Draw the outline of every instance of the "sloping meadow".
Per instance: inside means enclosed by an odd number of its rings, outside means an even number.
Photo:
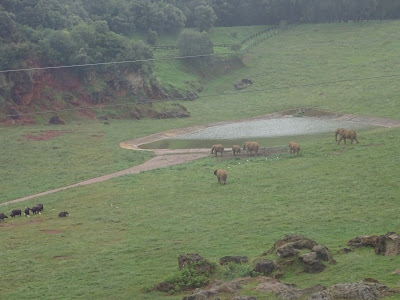
[[[337,146],[332,138],[304,144],[299,157],[285,153],[277,157],[246,157],[231,159],[207,158],[186,164],[117,178],[106,182],[64,191],[39,199],[45,208],[41,215],[9,219],[0,225],[1,249],[0,264],[3,268],[0,277],[2,295],[8,299],[62,299],[67,298],[122,299],[162,299],[167,295],[157,292],[149,292],[152,286],[176,273],[178,269],[177,257],[182,253],[197,253],[214,262],[227,255],[246,255],[253,260],[271,247],[275,241],[290,233],[303,234],[327,246],[334,255],[337,265],[330,265],[320,275],[287,273],[280,280],[284,282],[295,283],[303,288],[320,283],[326,286],[340,282],[351,282],[371,277],[391,286],[396,286],[399,278],[390,274],[400,262],[400,258],[379,256],[368,250],[360,249],[348,254],[339,253],[349,240],[357,235],[384,234],[389,231],[400,232],[398,221],[398,171],[400,164],[398,153],[400,129],[375,129],[360,137],[360,144]],[[219,185],[213,171],[217,168],[225,168],[228,172],[227,185]],[[38,199],[7,206],[7,210],[35,205]],[[66,210],[71,214],[68,218],[58,218],[58,212]],[[168,299],[182,299],[182,294],[174,294]],[[244,291],[257,295],[251,288]]]

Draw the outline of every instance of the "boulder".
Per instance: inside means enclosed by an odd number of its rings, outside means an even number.
[[[296,256],[299,254],[299,251],[294,248],[292,244],[288,243],[290,244],[286,244],[277,249],[277,255],[281,258],[286,258]]]
[[[280,282],[279,280],[268,278],[268,280],[261,283],[255,288],[256,291],[266,293],[271,293],[280,298],[285,299],[297,299],[302,295],[301,290],[300,290],[293,285]]]
[[[375,245],[374,250],[377,255],[394,256],[399,254],[400,252],[400,235],[393,232],[390,232],[385,235],[382,235],[378,237]]]
[[[49,123],[49,124],[56,125],[65,125],[65,121],[59,116],[54,116],[50,118]]]
[[[323,261],[328,261],[332,263],[335,263],[335,260],[334,260],[332,255],[329,250],[325,246],[321,245],[317,245],[312,248],[312,252],[314,252],[317,254],[317,258]]]
[[[247,263],[248,261],[248,257],[246,256],[227,256],[220,258],[220,260],[219,261],[220,265],[225,265],[231,262],[239,264],[243,263]]]
[[[306,300],[335,300],[339,299],[358,300],[376,300],[388,296],[392,296],[397,293],[400,293],[397,290],[391,289],[375,280],[371,278],[367,278],[357,283],[344,283],[336,284],[330,287],[325,290],[314,293]]]
[[[285,245],[290,245],[294,248],[298,250],[306,249],[310,250],[315,246],[319,244],[316,242],[304,236],[295,234],[290,234],[292,235],[287,235],[282,239],[275,242],[273,248],[272,248],[264,254],[270,254],[274,252],[276,250]]]
[[[316,252],[312,252],[302,255],[299,257],[303,264],[303,271],[307,273],[317,273],[322,272],[325,268],[320,259],[318,259],[317,254]]]
[[[216,291],[212,290],[210,290],[196,289],[192,294],[183,298],[182,300],[205,300],[212,299],[214,300],[218,293]]]
[[[271,274],[273,271],[277,269],[277,265],[273,262],[269,260],[265,260],[258,262],[254,268],[253,271],[260,273],[266,276]]]
[[[196,253],[192,253],[190,254],[183,254],[179,255],[178,260],[179,268],[181,269],[185,267],[192,268],[192,267],[199,273],[203,273],[212,272],[215,268],[215,266],[207,261],[203,257]]]
[[[355,248],[362,247],[371,246],[369,247],[374,247],[377,241],[378,237],[379,236],[374,235],[370,236],[366,235],[364,236],[358,236],[354,238],[347,242],[347,246]]]
[[[251,80],[247,78],[243,78],[240,82],[234,83],[234,85],[235,89],[240,90],[246,88],[251,85],[253,84]]]
[[[328,294],[334,299],[344,299],[365,300],[376,300],[380,298],[380,294],[378,290],[375,286],[362,283],[342,283],[331,286],[328,290]]]

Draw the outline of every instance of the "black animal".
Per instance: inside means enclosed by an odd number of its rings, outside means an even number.
[[[30,215],[30,208],[25,208],[24,213],[27,217],[28,216]]]
[[[22,213],[20,209],[15,209],[17,210],[12,210],[11,214],[9,215],[12,217],[14,217],[18,215],[19,216],[21,216]]]
[[[70,214],[66,211],[62,212],[60,212],[58,216],[61,217],[66,217]]]
[[[39,206],[35,206],[31,208],[32,213],[35,214],[40,213],[41,209],[42,210]]]
[[[40,209],[40,211],[43,211],[44,209],[43,204],[39,203],[38,205],[37,203],[37,207],[41,208]]]
[[[4,221],[5,218],[7,218],[9,217],[4,214],[5,213],[0,213],[0,221]]]

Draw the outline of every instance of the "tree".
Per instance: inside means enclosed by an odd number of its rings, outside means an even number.
[[[16,26],[14,20],[14,15],[10,13],[8,13],[4,11],[0,11],[0,40],[2,39],[5,41],[12,41],[14,38],[17,31]]]
[[[208,63],[210,55],[213,53],[213,44],[210,39],[206,32],[200,32],[186,29],[180,34],[178,38],[177,45],[179,52],[181,56],[202,56],[200,57],[188,58],[184,61],[188,61],[189,63],[200,64]]]
[[[208,6],[197,6],[194,11],[194,25],[201,31],[208,31],[213,27],[214,23],[217,19],[217,18],[212,7]]]

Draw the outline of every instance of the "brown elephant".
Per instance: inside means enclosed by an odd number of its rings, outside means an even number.
[[[249,151],[251,155],[254,150],[256,156],[259,148],[259,144],[256,142],[245,142],[244,147],[243,145],[243,150],[247,150],[247,156],[249,153]]]
[[[214,171],[214,175],[216,175],[218,179],[218,183],[223,184],[225,185],[226,183],[227,178],[227,174],[226,170],[222,169],[218,169]]]
[[[220,144],[216,144],[212,146],[211,152],[212,154],[214,153],[216,157],[217,155],[217,153],[220,152],[222,157],[224,150],[224,146]]]
[[[337,141],[337,136],[342,134],[343,131],[347,129],[342,128],[338,128],[335,132],[335,141]]]
[[[232,147],[233,155],[239,155],[241,151],[241,147],[238,145],[233,145]]]
[[[290,142],[289,145],[291,155],[293,153],[299,153],[300,149],[300,145],[299,144],[294,142]]]
[[[346,139],[350,139],[352,145],[354,139],[358,144],[357,136],[356,132],[353,130],[344,129],[339,133],[340,137],[337,143],[339,146],[339,144],[342,139],[344,140],[344,144],[346,144]]]

